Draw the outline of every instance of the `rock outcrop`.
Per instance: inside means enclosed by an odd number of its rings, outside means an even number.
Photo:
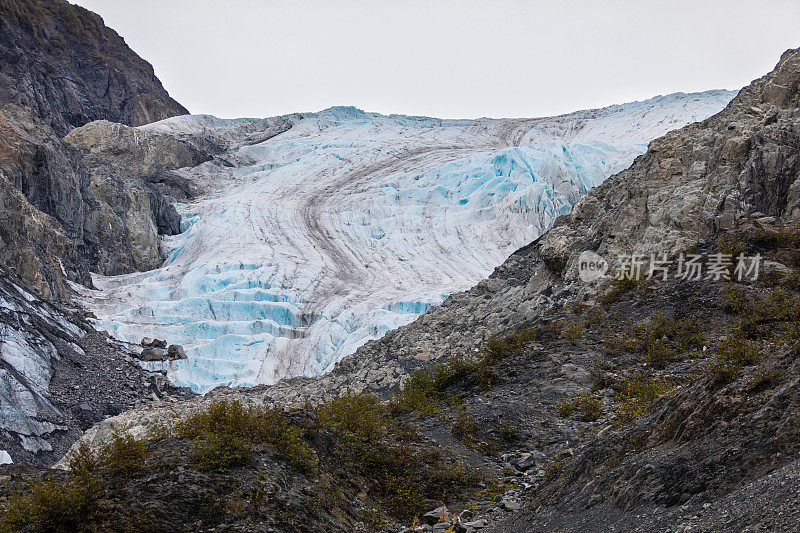
[[[65,279],[84,284],[90,284],[89,272],[108,274],[155,268],[161,264],[159,234],[176,234],[179,230],[180,218],[171,203],[147,178],[179,167],[199,164],[208,157],[187,144],[166,135],[137,131],[127,126],[100,121],[78,128],[62,140],[29,109],[11,104],[0,106],[0,172],[3,176],[2,195],[10,202],[1,214],[7,221],[0,234],[3,247],[0,259],[20,277],[33,284],[44,297],[66,298]]]
[[[0,5],[0,104],[11,103],[30,108],[61,137],[73,128],[100,119],[136,126],[187,113],[186,109],[170,97],[154,73],[152,66],[133,52],[116,32],[106,26],[98,15],[64,0],[1,0]]]

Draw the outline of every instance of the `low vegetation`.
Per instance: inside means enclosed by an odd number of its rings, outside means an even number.
[[[734,334],[721,341],[715,349],[715,354],[713,358],[707,365],[704,371],[705,375],[713,381],[727,383],[739,378],[742,368],[758,364],[761,359],[757,343],[749,340],[738,335]]]
[[[435,415],[442,407],[457,400],[459,396],[453,392],[454,386],[469,387],[476,387],[481,390],[487,390],[493,387],[500,379],[497,366],[507,354],[521,349],[536,338],[536,333],[532,328],[523,327],[506,336],[494,335],[487,340],[480,354],[469,356],[457,355],[429,366],[420,368],[412,372],[398,391],[390,404],[390,408],[397,413],[416,412],[423,416]]]
[[[619,300],[622,296],[637,286],[642,280],[641,278],[631,277],[624,277],[622,278],[614,278],[611,283],[608,289],[604,292],[600,298],[600,302],[605,305],[607,305]]]
[[[650,403],[670,390],[671,386],[665,379],[655,375],[648,375],[638,372],[629,372],[615,385],[620,401],[615,413],[614,424],[618,426],[626,424],[646,414]]]
[[[427,500],[439,500],[477,482],[477,475],[446,464],[438,452],[412,449],[406,444],[407,434],[394,422],[389,410],[372,394],[345,394],[317,408],[318,419],[323,427],[333,432],[342,450],[343,460],[351,470],[364,476],[369,480],[372,490],[389,514],[401,520],[411,520],[423,511]],[[463,427],[465,439],[472,429],[467,421],[463,421]]]
[[[246,464],[251,458],[253,445],[264,444],[274,446],[292,467],[306,473],[313,471],[318,461],[309,446],[304,442],[302,429],[289,422],[284,412],[278,408],[256,407],[244,407],[239,401],[215,401],[207,409],[194,414],[177,424],[175,428],[175,437],[195,440],[195,447],[192,458],[199,469],[209,471],[223,471],[229,468]]]
[[[577,414],[577,419],[586,422],[592,422],[602,417],[603,413],[602,403],[600,399],[590,394],[582,394],[570,399],[559,402],[556,406],[556,411],[562,416],[569,417]]]

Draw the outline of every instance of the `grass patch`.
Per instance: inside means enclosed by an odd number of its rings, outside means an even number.
[[[566,417],[577,415],[578,419],[585,422],[592,422],[597,420],[602,417],[603,413],[602,401],[591,394],[582,394],[570,399],[562,401],[556,404],[556,410],[561,416]]]
[[[672,388],[667,381],[660,377],[645,375],[638,372],[633,372],[624,376],[616,386],[620,402],[616,410],[614,421],[615,426],[622,426],[648,413],[648,404],[668,391]]]
[[[637,286],[642,281],[641,277],[640,279],[624,277],[620,279],[614,278],[609,287],[600,298],[600,304],[607,305],[620,299],[625,294]]]

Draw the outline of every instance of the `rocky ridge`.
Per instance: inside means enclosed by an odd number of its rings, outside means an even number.
[[[0,9],[0,104],[11,103],[29,108],[60,137],[74,128],[101,119],[133,126],[141,125],[188,112],[184,107],[171,98],[155,75],[152,66],[133,52],[119,35],[104,24],[101,16],[63,0],[1,0]]]
[[[90,284],[89,272],[119,273],[156,268],[162,263],[159,235],[178,233],[180,218],[166,195],[146,179],[180,167],[198,164],[209,157],[190,146],[169,136],[137,131],[127,126],[100,121],[78,128],[62,139],[28,109],[6,103],[0,110],[0,172],[4,185],[1,194],[12,204],[24,204],[24,208],[2,210],[7,221],[0,234],[3,246],[2,261],[21,278],[31,283],[46,297],[61,299],[68,297],[67,280],[86,285]],[[27,230],[35,219],[36,231]]]

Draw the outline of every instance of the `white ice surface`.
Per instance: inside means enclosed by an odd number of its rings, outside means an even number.
[[[167,364],[168,376],[175,382],[203,392],[216,386],[270,383],[287,376],[320,374],[365,343],[409,322],[454,292],[464,290],[484,278],[512,252],[539,236],[585,192],[629,165],[652,138],[720,111],[734,95],[726,90],[694,94],[679,94],[552,118],[453,120],[371,114],[352,108],[333,108],[317,113],[265,119],[224,120],[206,116],[175,117],[143,128],[181,136],[204,137],[228,148],[220,159],[180,172],[212,192],[178,208],[183,218],[183,234],[165,239],[166,264],[158,270],[114,277],[94,276],[97,291],[85,291],[82,301],[98,316],[97,327],[131,343],[148,336],[183,345],[189,359]],[[290,129],[266,141],[259,140],[282,125]]]

